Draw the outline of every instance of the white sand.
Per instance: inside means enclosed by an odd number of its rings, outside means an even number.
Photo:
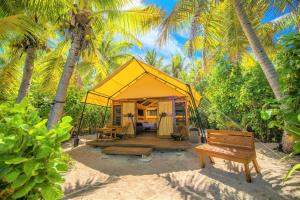
[[[74,160],[73,165],[65,177],[65,182],[63,185],[65,192],[65,199],[88,200],[101,199],[105,200],[116,199],[147,199],[172,200],[183,199],[187,200],[196,199],[300,199],[300,174],[299,172],[291,179],[285,183],[282,182],[282,178],[290,167],[296,161],[278,161],[283,154],[270,152],[269,148],[274,147],[274,144],[256,145],[258,156],[258,162],[262,169],[262,175],[257,175],[251,165],[252,179],[252,183],[247,183],[240,164],[230,162],[215,158],[216,164],[213,166],[207,162],[206,168],[200,170],[198,159],[192,149],[184,152],[160,152],[156,151],[152,153],[151,159],[143,159],[137,156],[108,156],[101,153],[101,149],[82,145],[74,149],[67,148],[68,144],[63,145]]]

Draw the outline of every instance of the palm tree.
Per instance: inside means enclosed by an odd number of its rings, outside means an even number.
[[[158,9],[152,6],[150,6],[143,8],[132,8],[128,10],[124,9],[124,6],[129,2],[125,1],[113,0],[109,1],[83,0],[79,0],[78,3],[72,6],[70,20],[67,29],[70,33],[71,44],[67,58],[58,86],[48,121],[47,127],[50,129],[59,121],[63,113],[63,107],[65,102],[68,86],[76,64],[81,59],[88,53],[84,50],[88,50],[91,45],[93,45],[93,39],[97,39],[93,32],[95,31],[107,28],[106,24],[112,24],[114,30],[118,30],[121,34],[126,35],[131,32],[131,33],[138,34],[143,33],[159,23],[163,13]]]
[[[75,87],[86,88],[91,88],[97,83],[95,82],[100,80],[113,70],[115,68],[126,61],[130,56],[126,51],[127,50],[132,47],[134,43],[127,41],[123,40],[117,41],[115,39],[116,34],[110,33],[112,32],[105,30],[101,30],[104,32],[97,32],[98,37],[95,43],[98,47],[93,51],[92,49],[90,55],[86,54],[83,55],[81,60],[79,60],[74,70],[74,74],[71,78],[71,84],[75,84]],[[65,61],[66,63],[67,52],[70,47],[69,40],[65,40],[60,43],[54,46],[54,48],[41,59],[37,63],[37,69],[38,73],[37,77],[39,78],[38,82],[40,82],[40,89],[48,92],[51,94],[56,88],[58,84],[62,71]]]
[[[249,42],[254,54],[262,69],[276,98],[279,100],[282,98],[282,94],[281,94],[278,76],[274,66],[268,56],[259,39],[256,34],[246,13],[240,0],[234,0],[234,6],[241,26]]]
[[[0,17],[2,17],[0,20],[0,26],[5,28],[1,29],[0,34],[0,40],[14,49],[21,49],[21,51],[15,51],[19,54],[13,56],[15,57],[17,56],[21,57],[24,51],[26,57],[23,69],[23,74],[21,83],[16,101],[19,102],[26,96],[27,96],[29,91],[34,62],[35,55],[38,44],[36,33],[43,30],[37,27],[42,25],[37,23],[37,16],[33,16],[23,3],[24,2],[7,1],[3,1],[0,7]],[[15,58],[10,59],[14,62]],[[10,66],[9,64],[5,66]]]
[[[235,0],[231,1],[226,1],[222,4],[221,2],[220,5],[228,5],[230,9],[233,7],[239,23],[249,43],[252,50],[264,73],[275,96],[278,100],[282,99],[282,94],[281,94],[278,76],[274,66],[268,56],[258,36],[255,32],[253,27],[253,23],[255,28],[260,24],[259,13],[264,13],[267,4],[263,1],[254,1],[258,6],[254,7],[255,4],[253,2],[249,5],[247,5],[247,10],[251,17],[255,16],[249,20],[248,16],[240,0]],[[197,21],[192,19],[194,19],[200,16],[196,10],[201,8],[195,5],[203,6],[204,5],[199,3],[203,1],[181,0],[176,5],[171,13],[164,21],[163,26],[163,30],[162,34],[160,38],[165,41],[170,30],[176,30],[181,27],[183,22],[192,21],[191,32],[191,36],[190,40],[197,38],[197,30],[196,25],[192,25]],[[243,48],[246,51],[244,40],[242,40],[232,45],[237,49]],[[239,49],[234,55],[238,56],[237,59],[238,61],[240,56],[241,51]],[[283,150],[286,151],[288,150],[284,147],[291,145],[284,145],[289,142],[283,141]],[[227,32],[229,34],[240,33],[236,30]],[[241,35],[234,34],[236,39],[241,39]],[[227,17],[224,21],[228,18],[229,19],[234,19],[234,15],[233,17]],[[251,12],[255,8],[259,12]],[[193,7],[189,6],[185,6],[190,4],[194,5]],[[231,16],[234,12],[228,12]],[[266,33],[265,36],[271,36]],[[284,135],[283,139],[284,141],[286,137]],[[243,47],[239,45],[243,43]],[[236,24],[232,27],[237,27]],[[204,22],[199,21],[200,24]],[[235,40],[229,40],[230,42]]]
[[[110,70],[112,70],[119,66],[131,57],[132,56],[128,53],[126,51],[133,47],[134,43],[129,41],[123,40],[116,41],[113,34],[109,32],[107,32],[102,39],[98,48],[98,51]]]
[[[168,65],[164,67],[169,69],[168,70],[171,74],[173,77],[178,78],[179,78],[180,72],[184,69],[184,65],[182,57],[180,54],[175,54],[177,55],[173,55],[171,59],[171,63]]]
[[[144,59],[146,63],[159,69],[162,68],[163,62],[163,57],[158,57],[157,51],[154,49],[150,50],[152,51],[148,50],[146,51],[146,55],[145,55]]]
[[[208,60],[210,55],[208,53],[209,50],[215,49],[219,41],[216,40],[216,36],[221,33],[220,29],[222,16],[216,10],[216,6],[207,0],[182,0],[177,2],[172,11],[162,23],[162,31],[159,39],[161,46],[167,40],[170,32],[175,31],[182,29],[189,29],[189,38],[185,46],[186,50],[191,58],[196,50],[200,50],[202,53],[202,67],[207,71]]]

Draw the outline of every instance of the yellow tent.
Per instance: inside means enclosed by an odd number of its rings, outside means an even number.
[[[83,100],[84,103],[102,106],[111,107],[112,101],[119,100],[133,99],[146,98],[169,97],[186,97],[189,101],[198,105],[202,96],[198,93],[187,84],[155,68],[133,57],[127,62],[112,73],[112,74],[102,81],[95,87],[92,90],[88,91],[87,96]]]

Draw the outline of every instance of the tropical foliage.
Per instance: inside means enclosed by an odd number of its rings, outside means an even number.
[[[199,108],[204,127],[227,129],[240,129],[254,131],[258,140],[265,142],[280,142],[282,137],[283,150],[288,152],[287,144],[294,144],[293,155],[299,153],[300,73],[300,35],[295,32],[300,30],[299,1],[227,0],[221,1],[197,0],[179,0],[169,14],[165,17],[165,11],[153,5],[137,6],[129,0],[112,0],[108,1],[90,0],[61,0],[53,1],[27,0],[15,1],[3,0],[0,5],[0,170],[0,198],[59,199],[62,194],[58,186],[61,179],[59,173],[65,170],[66,166],[62,162],[66,159],[60,148],[60,143],[69,138],[70,124],[78,127],[83,107],[82,101],[87,91],[132,56],[132,47],[143,48],[138,38],[155,28],[162,30],[156,38],[163,46],[175,32],[185,32],[188,37],[179,54],[169,55],[169,60],[163,57],[154,49],[145,51],[144,61],[173,76],[189,83],[203,95]],[[91,130],[103,126],[103,119],[108,117],[105,108],[86,105],[81,127]],[[262,22],[271,5],[280,13],[288,11],[286,15],[269,22]],[[292,33],[276,40],[279,32],[287,30]],[[288,176],[298,169],[299,165],[294,166]],[[40,165],[46,160],[51,161],[46,165]],[[22,104],[13,104],[14,100]]]
[[[5,103],[0,105],[0,165],[0,199],[46,199],[50,200],[63,198],[63,194],[60,187],[63,180],[60,173],[66,171],[68,167],[67,163],[68,157],[61,151],[61,143],[69,139],[70,135],[69,132],[72,128],[71,123],[72,119],[69,117],[64,117],[61,121],[58,126],[49,131],[46,126],[47,119],[41,120],[38,111],[28,103],[28,100],[24,100],[21,104],[11,103]]]

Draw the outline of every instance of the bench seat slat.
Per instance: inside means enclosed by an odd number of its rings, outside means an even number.
[[[226,155],[231,157],[235,157],[243,159],[243,158],[248,160],[252,158],[255,156],[255,152],[254,151],[241,148],[228,147],[216,145],[206,144],[202,144],[204,145],[197,146],[196,149],[198,152],[202,152],[213,153],[221,155]]]

